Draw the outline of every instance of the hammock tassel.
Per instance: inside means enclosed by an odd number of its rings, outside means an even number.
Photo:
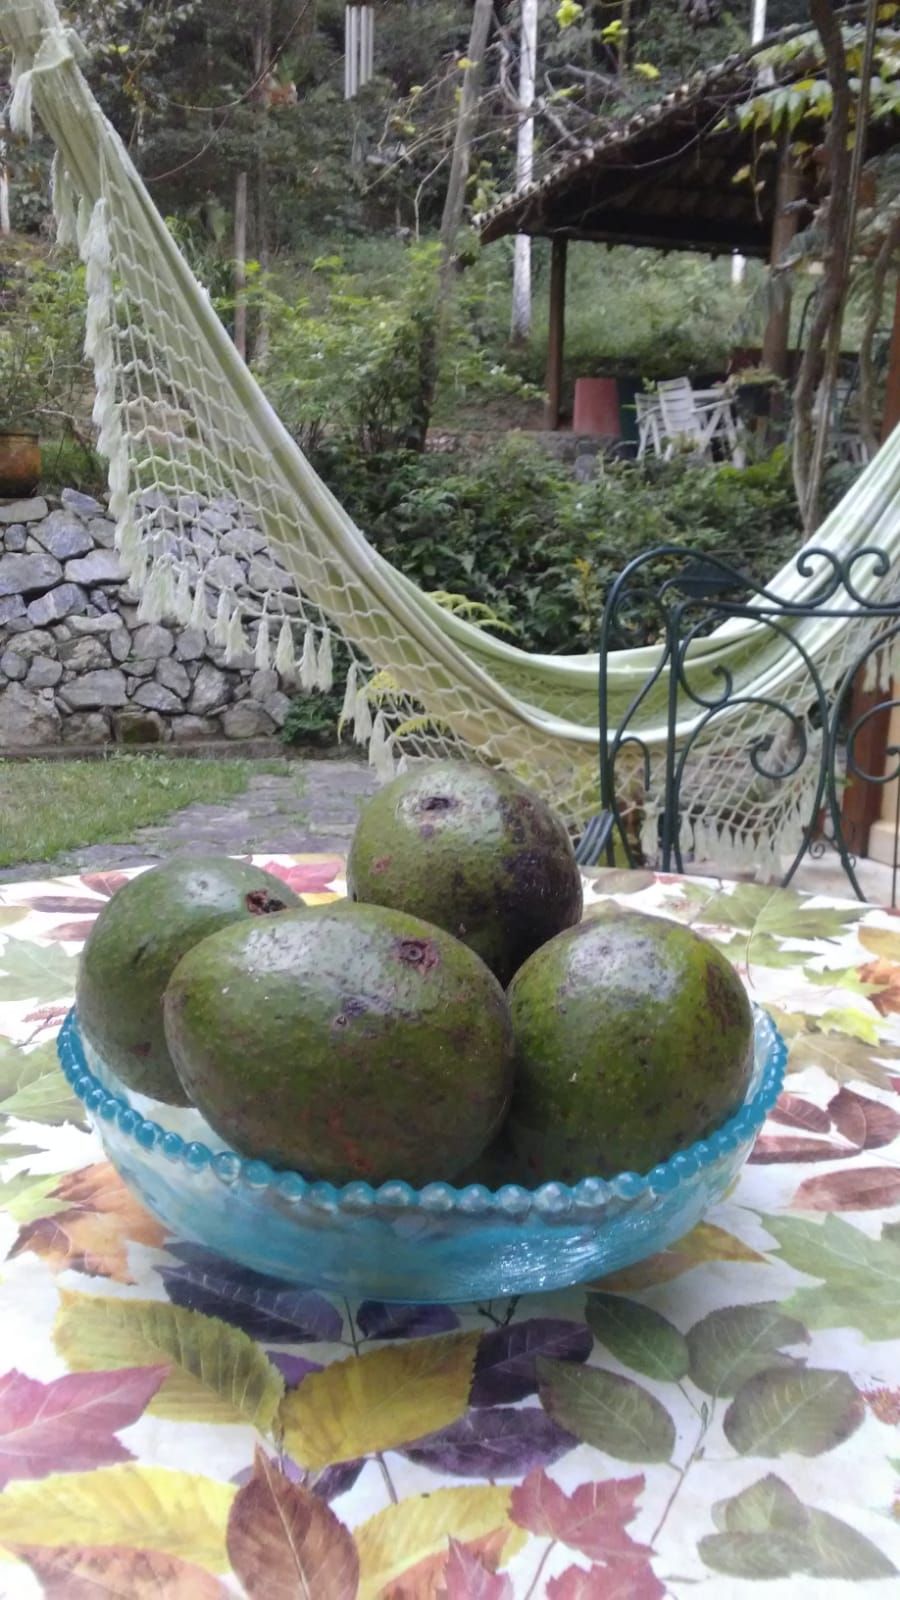
[[[231,609],[230,591],[224,587],[220,592],[211,633],[213,642],[220,647],[227,646],[228,631]]]
[[[323,632],[318,652],[316,667],[317,688],[323,693],[329,693],[333,686],[333,666],[330,630],[326,628]]]
[[[256,669],[264,672],[270,670],[270,648],[269,625],[268,617],[264,609],[261,615],[258,626],[254,648],[254,661]]]
[[[640,836],[641,852],[646,862],[654,862],[658,852],[658,814],[655,806],[652,802],[646,801]]]
[[[82,195],[79,200],[76,218],[76,231],[79,250],[83,250],[91,220],[91,206],[86,196]]]
[[[368,762],[381,783],[388,782],[394,777],[394,761],[392,753],[392,741],[388,735],[384,713],[379,711],[375,719],[369,744]]]
[[[296,675],[295,670],[293,636],[290,623],[286,617],[282,623],[276,645],[274,664],[275,669],[283,680],[293,683]]]
[[[343,728],[349,723],[354,723],[357,688],[358,671],[356,662],[352,661],[347,673],[343,702],[338,722],[338,737],[340,738]]]
[[[174,572],[171,561],[161,562],[160,593],[160,621],[174,619],[176,615],[176,598]]]
[[[154,562],[143,586],[137,612],[137,622],[144,624],[155,624],[161,621],[163,614],[164,586],[164,572],[159,562]]]
[[[395,776],[405,775],[409,770],[409,765],[407,757],[404,753],[396,763],[395,772]]]
[[[225,645],[225,663],[229,666],[235,666],[248,651],[248,645],[242,623],[240,606],[236,603],[227,624],[227,629]]]
[[[367,684],[361,684],[357,690],[355,698],[353,718],[354,724],[354,736],[356,743],[362,746],[366,746],[372,734],[373,726],[371,707],[368,696]]]
[[[188,625],[206,633],[208,626],[208,617],[205,581],[201,573],[197,580]]]
[[[12,98],[9,104],[7,114],[11,132],[22,137],[29,142],[33,139],[32,103],[33,99],[33,69],[27,69],[18,73]]]
[[[140,544],[140,537],[137,527],[131,519],[127,517],[117,525],[115,535],[115,545],[121,557],[126,570],[131,571],[136,561]]]
[[[53,211],[57,226],[57,244],[61,246],[75,246],[77,242],[77,223],[74,199],[69,175],[62,162],[59,149],[54,154],[51,170],[51,194]]]
[[[174,591],[173,614],[178,622],[186,626],[190,624],[192,613],[192,600],[189,574],[186,567],[182,567],[179,571]]]
[[[143,595],[147,581],[149,560],[146,547],[141,543],[136,545],[133,559],[129,567],[129,575],[128,586],[132,593],[140,600]]]
[[[308,625],[305,632],[302,652],[299,664],[299,679],[302,690],[307,693],[313,691],[317,686],[317,668],[315,638],[314,629]]]

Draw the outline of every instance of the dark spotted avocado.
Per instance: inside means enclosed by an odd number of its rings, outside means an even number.
[[[680,1149],[709,1134],[738,1110],[746,1094],[752,1065],[753,1016],[742,982],[720,950],[688,928],[663,919],[612,907],[550,941],[519,970],[508,992],[516,1046],[516,1084],[510,1116],[492,1156],[504,1178],[534,1185],[551,1179],[573,1182],[591,1174],[609,1178],[622,1171],[645,1172]]]
[[[223,926],[239,920],[256,920],[302,903],[282,881],[250,864],[214,855],[180,855],[132,879],[119,890],[100,912],[86,945],[80,965],[76,1000],[79,1022],[84,1035],[128,1089],[174,1104],[189,1104],[171,1061],[163,1033],[162,994],[178,961],[191,946]]]
[[[512,1082],[512,1034],[503,989],[477,956],[442,930],[409,915],[374,906],[344,904],[288,913],[275,919],[224,929],[190,949],[172,976],[164,1001],[167,1039],[188,1096],[220,1136],[241,1153],[330,1182],[402,1180],[418,1185],[434,1179],[450,1180],[491,1141],[507,1109]]]
[[[511,775],[476,764],[453,761],[422,763],[385,786],[364,806],[350,849],[347,873],[348,893],[355,900],[404,910],[440,926],[476,951],[505,986],[526,957],[554,935],[577,922],[583,908],[581,879],[566,828],[545,802]]]

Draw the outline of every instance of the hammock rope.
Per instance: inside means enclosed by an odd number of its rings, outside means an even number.
[[[12,131],[29,138],[35,111],[56,145],[51,188],[60,241],[76,243],[87,270],[86,352],[94,367],[99,450],[107,459],[116,544],[147,621],[167,618],[204,629],[231,661],[275,668],[305,692],[328,692],[334,685],[334,646],[340,641],[351,657],[341,715],[382,779],[421,755],[472,755],[505,766],[543,791],[576,828],[597,805],[597,657],[533,655],[492,636],[441,606],[379,556],[307,461],[242,361],[148,194],[121,140],[99,108],[80,69],[85,51],[48,0],[0,0],[0,32],[14,52]],[[809,774],[747,794],[747,749],[766,732],[765,697],[805,717],[809,698],[801,656],[760,621],[727,622],[690,649],[692,688],[714,687],[724,667],[741,702],[705,727],[691,756],[702,770],[705,841],[724,866],[758,865],[761,835],[773,853],[794,848],[805,819]],[[898,428],[815,536],[814,546],[842,560],[864,545],[879,547],[893,562],[900,549],[900,435]],[[870,637],[874,622],[822,616],[797,620],[795,634],[824,680],[836,682]],[[660,657],[655,646],[614,652],[609,664],[610,707],[623,715]],[[656,764],[667,739],[665,671],[642,704],[639,733]],[[828,564],[813,556],[805,573],[794,560],[768,586],[783,599],[810,600]],[[248,582],[238,587],[221,576],[223,561],[241,538],[253,540]],[[864,559],[853,580],[866,600],[884,596],[891,581]],[[678,737],[697,728],[698,706],[685,696]],[[656,779],[652,771],[644,824],[650,837]],[[198,523],[216,559],[201,556],[194,530]]]

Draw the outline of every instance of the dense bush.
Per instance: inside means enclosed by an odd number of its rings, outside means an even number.
[[[380,551],[425,590],[461,593],[490,607],[513,630],[506,636],[526,649],[557,653],[576,652],[595,645],[603,599],[609,583],[633,555],[667,541],[718,553],[755,577],[769,578],[798,546],[801,536],[788,465],[782,453],[744,470],[679,463],[643,465],[610,462],[587,484],[575,482],[570,468],[551,460],[523,435],[512,435],[490,453],[469,463],[453,457],[402,453],[369,457],[333,443],[319,452],[318,463],[327,481]]]

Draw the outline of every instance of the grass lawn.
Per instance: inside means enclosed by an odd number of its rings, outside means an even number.
[[[221,802],[244,791],[254,773],[288,771],[286,762],[276,761],[178,759],[115,752],[100,760],[0,762],[0,867],[48,859],[69,849],[96,843],[128,841],[138,827],[157,822],[192,802]]]

